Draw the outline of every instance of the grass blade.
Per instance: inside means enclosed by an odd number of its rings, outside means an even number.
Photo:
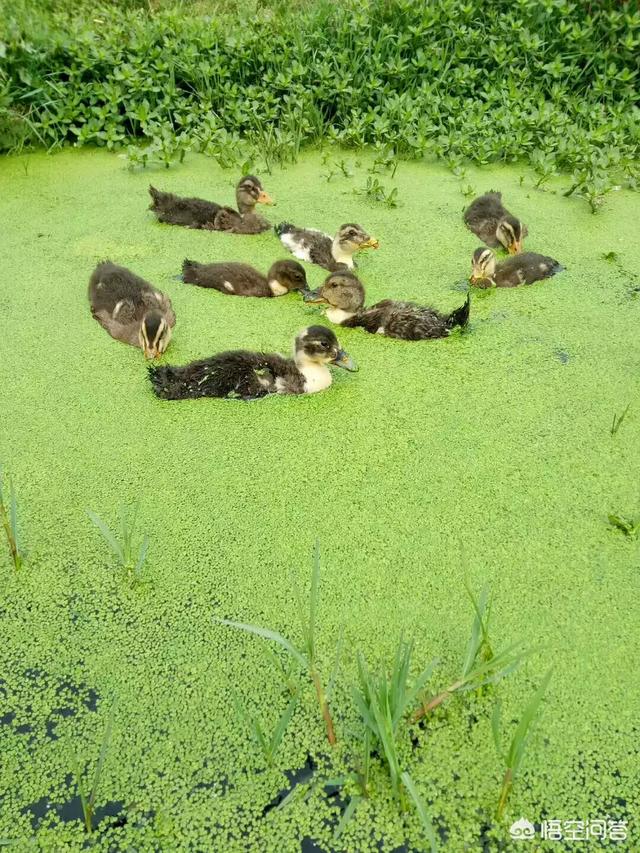
[[[150,540],[147,534],[145,534],[140,550],[137,563],[134,569],[134,576],[138,576],[145,562]]]
[[[518,770],[522,761],[528,739],[530,726],[537,715],[545,693],[553,673],[553,668],[550,668],[545,675],[537,690],[526,707],[521,718],[513,737],[507,760],[507,764],[512,770],[514,775]]]
[[[83,783],[81,773],[77,756],[74,750],[72,750],[72,758],[73,764],[72,768],[76,783],[83,813],[86,831],[90,833],[92,832],[92,815],[89,808]]]
[[[502,756],[501,737],[500,729],[501,719],[501,701],[497,700],[494,707],[491,720],[493,738],[496,749],[499,756]]]
[[[106,524],[95,512],[88,510],[87,515],[100,532],[112,551],[118,558],[123,566],[125,563],[125,556],[122,547]]]
[[[312,662],[315,657],[315,631],[318,601],[319,597],[320,563],[320,555],[319,542],[316,540],[314,547],[310,593],[308,639],[309,658]]]
[[[333,836],[336,841],[338,839],[353,816],[359,804],[363,798],[359,795],[355,795],[350,800],[346,808],[337,825]]]
[[[344,624],[340,627],[340,632],[336,649],[336,654],[334,663],[326,689],[326,696],[327,702],[331,700],[336,681],[339,673],[344,640]]]
[[[291,700],[280,717],[272,736],[269,746],[270,757],[273,759],[279,747],[285,732],[290,722],[296,707],[298,699],[296,694]]]
[[[270,640],[279,644],[297,661],[306,669],[308,669],[308,662],[305,657],[295,646],[281,634],[275,631],[251,624],[224,619],[214,616],[213,619],[221,624],[237,628],[246,632],[252,633],[265,639]]]
[[[424,803],[421,798],[409,773],[403,772],[401,778],[404,785],[413,801],[422,824],[425,834],[430,845],[431,853],[437,853],[437,844],[436,835],[430,818]]]
[[[12,480],[9,481],[10,501],[10,523],[15,551],[19,561],[20,559],[20,542],[17,523],[17,506],[16,495],[14,485]]]
[[[116,700],[114,699],[111,706],[104,733],[99,756],[95,771],[88,802],[89,807],[93,816],[93,813],[98,787],[107,753],[110,743],[115,715],[116,704]]]

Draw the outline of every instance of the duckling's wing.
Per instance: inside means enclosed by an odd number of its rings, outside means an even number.
[[[119,319],[115,319],[110,312],[104,310],[92,311],[93,316],[104,329],[115,339],[134,346],[139,346],[139,335],[140,323],[134,319],[127,322],[120,322]]]
[[[233,231],[236,227],[242,223],[242,217],[240,213],[232,208],[226,206],[220,208],[216,213],[214,221],[214,229],[221,231]]]
[[[413,303],[385,300],[360,313],[360,317],[363,322],[359,323],[370,332],[405,340],[423,340],[440,338],[448,335],[447,318],[431,308]]]
[[[523,253],[507,258],[497,266],[494,278],[498,287],[513,287],[523,284],[530,284],[548,277],[552,276],[564,268],[556,259],[536,253]]]
[[[286,223],[276,227],[276,232],[284,246],[297,258],[314,263],[329,269],[336,264],[331,252],[332,244],[332,238],[325,233],[315,229],[302,229]]]
[[[259,234],[271,230],[271,224],[265,218],[258,214],[254,213],[247,213],[241,216],[240,222],[235,225],[232,229],[233,233],[240,234]]]

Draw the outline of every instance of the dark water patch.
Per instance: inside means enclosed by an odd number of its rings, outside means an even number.
[[[564,364],[568,363],[570,359],[570,355],[567,351],[559,349],[554,350],[554,355],[560,362]]]
[[[30,814],[33,831],[37,831],[49,814],[54,814],[64,823],[77,822],[84,824],[84,815],[80,798],[79,795],[64,803],[51,803],[47,797],[43,797],[39,800],[21,809],[21,814]],[[93,817],[93,825],[94,831],[103,820],[117,818],[117,821],[109,820],[110,825],[123,826],[126,822],[126,816],[124,812],[124,802],[118,801],[112,801],[96,808]]]
[[[455,283],[450,286],[450,290],[454,291],[463,292],[469,292],[470,288],[469,282],[466,280],[462,280]]]
[[[16,715],[14,711],[9,711],[0,717],[0,725],[11,725],[13,720]]]
[[[293,792],[295,788],[310,781],[317,767],[311,756],[307,755],[305,763],[302,767],[295,770],[286,770],[285,775],[289,781],[289,786],[280,790],[273,800],[268,803],[264,808],[262,813],[263,817],[276,808]]]

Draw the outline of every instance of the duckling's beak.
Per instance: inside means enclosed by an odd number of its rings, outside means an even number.
[[[327,301],[321,294],[320,290],[305,290],[303,293],[303,301],[310,303],[327,303]]]
[[[522,251],[522,241],[513,241],[508,248],[508,253],[511,255],[515,255]]]
[[[343,350],[340,349],[333,362],[337,366],[352,372],[356,372],[358,369],[356,362]]]
[[[370,248],[377,249],[379,246],[379,241],[374,238],[369,238],[369,239],[359,244],[360,249]]]
[[[160,354],[158,350],[151,348],[144,348],[143,352],[145,359],[153,359],[158,358]]]
[[[271,197],[265,191],[261,191],[258,196],[257,202],[268,205],[273,205],[275,204]]]

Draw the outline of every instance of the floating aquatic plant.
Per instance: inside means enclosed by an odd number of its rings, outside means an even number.
[[[622,531],[625,536],[636,536],[636,535],[640,529],[640,518],[635,520],[614,514],[609,514],[608,519],[611,526]]]
[[[397,198],[398,190],[396,186],[389,191],[375,176],[368,176],[365,187],[353,190],[353,193],[364,196],[370,201],[382,203],[389,208],[394,208],[398,206]]]

